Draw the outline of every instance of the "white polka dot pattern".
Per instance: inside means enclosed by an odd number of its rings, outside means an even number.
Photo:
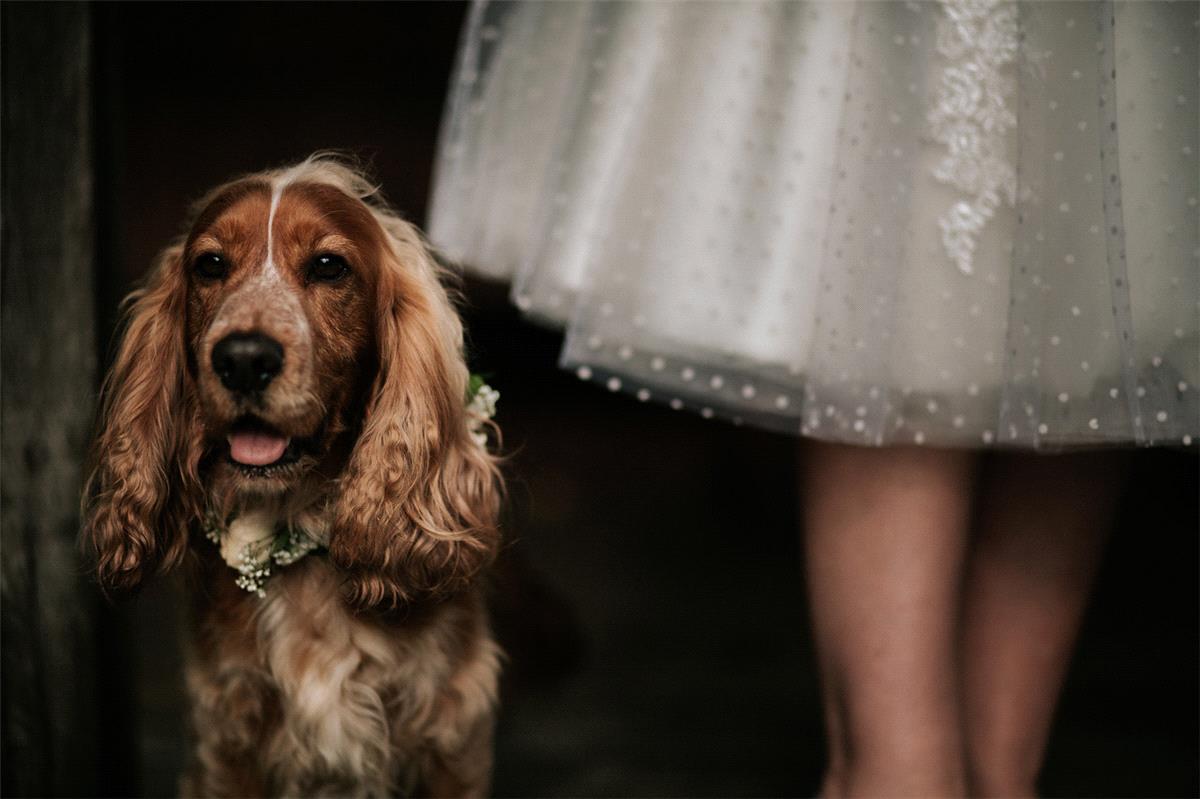
[[[1190,445],[1200,434],[1200,217],[1198,198],[1200,22],[1197,3],[1016,3],[997,0],[948,0],[944,3],[478,3],[472,9],[444,127],[430,227],[432,241],[480,275],[512,281],[515,304],[531,317],[567,328],[563,365],[609,390],[701,414],[808,436],[868,444],[1046,448],[1117,443]]]

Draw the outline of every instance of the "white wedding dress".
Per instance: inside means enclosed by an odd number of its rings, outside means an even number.
[[[1200,436],[1200,207],[1200,5],[1194,2],[944,2],[690,2],[478,3],[472,8],[444,123],[430,226],[432,243],[476,274],[512,282],[514,302],[534,318],[566,327],[562,365],[615,391],[772,429],[846,442],[1043,448],[1120,443],[1190,445]]]

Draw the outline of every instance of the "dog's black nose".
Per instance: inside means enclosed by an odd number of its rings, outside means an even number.
[[[283,350],[280,344],[267,336],[257,333],[234,333],[224,338],[214,346],[211,358],[213,368],[225,387],[234,392],[245,393],[261,391],[280,373],[283,363]]]

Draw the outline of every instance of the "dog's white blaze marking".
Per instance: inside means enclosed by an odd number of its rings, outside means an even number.
[[[273,259],[273,224],[283,191],[290,181],[286,175],[277,180],[273,188],[267,223],[267,251],[264,266],[264,274],[269,278],[279,277],[279,273]]]
[[[285,357],[285,364],[299,363],[299,367],[287,366],[288,379],[301,386],[307,386],[311,371],[308,361],[311,344],[311,327],[294,288],[289,286],[274,258],[274,223],[283,193],[299,173],[292,169],[275,178],[271,187],[271,198],[266,227],[266,255],[258,270],[238,289],[224,298],[209,330],[208,338],[213,343],[232,331],[261,329],[276,337],[290,329],[296,330],[289,350],[295,351]],[[274,402],[301,405],[311,401],[306,390],[301,398],[279,393]]]

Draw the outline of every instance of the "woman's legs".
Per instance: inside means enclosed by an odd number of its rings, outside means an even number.
[[[1033,797],[1053,711],[1112,514],[1124,462],[1120,455],[1037,456],[1028,454],[999,456],[981,493],[980,529],[969,558],[965,586],[963,649],[963,674],[966,739],[971,793],[978,796]]]
[[[876,449],[810,442],[804,450],[801,478],[808,578],[830,735],[830,767],[823,789],[825,795],[950,796],[963,794],[966,788],[957,665],[957,630],[974,461],[972,453],[901,447]]]

